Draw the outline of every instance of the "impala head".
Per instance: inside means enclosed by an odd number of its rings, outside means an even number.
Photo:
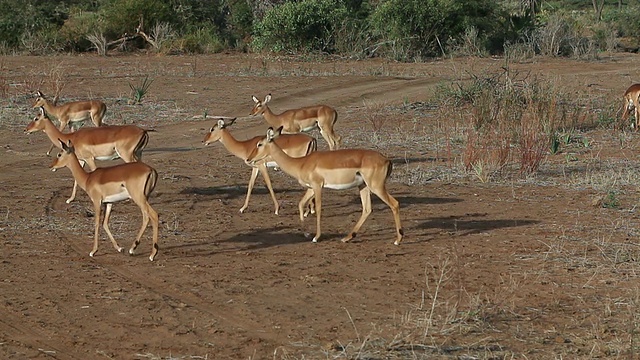
[[[236,118],[233,118],[225,122],[225,120],[220,117],[215,125],[211,128],[209,132],[205,137],[202,143],[206,146],[210,144],[219,140],[222,136],[223,129],[231,125],[235,122]]]
[[[45,105],[46,100],[44,94],[40,91],[38,90],[35,94],[36,99],[32,107],[33,108],[41,107]]]
[[[72,158],[71,155],[74,154],[74,148],[70,140],[66,143],[59,139],[60,144],[62,150],[58,153],[56,158],[55,158],[50,166],[51,171],[56,171],[57,169],[65,167],[69,162]]]
[[[29,123],[25,129],[25,133],[29,134],[35,132],[35,131],[44,130],[45,126],[44,122],[48,120],[43,107],[40,107],[40,113]]]
[[[248,157],[245,161],[247,164],[253,166],[258,163],[264,160],[270,156],[270,144],[277,138],[281,135],[283,127],[281,125],[276,131],[271,127],[268,128],[266,136],[259,141],[256,146]]]
[[[265,111],[267,104],[271,99],[271,94],[269,94],[265,97],[264,101],[260,101],[257,97],[253,96],[252,97],[253,100],[255,104],[253,108],[250,113],[251,116],[260,115]]]

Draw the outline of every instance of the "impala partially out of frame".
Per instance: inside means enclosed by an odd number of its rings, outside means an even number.
[[[73,141],[76,156],[80,159],[82,165],[87,164],[90,171],[96,170],[95,160],[113,160],[121,157],[126,163],[141,160],[142,151],[148,143],[149,137],[147,131],[133,125],[118,125],[83,128],[71,133],[63,133],[55,126],[47,116],[42,106],[41,111],[27,126],[25,130],[27,134],[43,130],[54,146],[60,147],[60,140],[64,142]],[[65,201],[69,203],[75,199],[78,183],[74,181],[71,197]]]
[[[323,137],[327,142],[330,150],[336,150],[339,148],[341,137],[335,134],[334,127],[338,116],[336,110],[326,105],[318,105],[294,109],[286,110],[280,114],[276,114],[271,111],[267,104],[271,99],[271,94],[268,94],[262,102],[254,96],[251,96],[255,104],[250,113],[253,116],[262,114],[265,119],[271,127],[277,128],[283,126],[283,133],[292,133],[307,132],[317,128]]]
[[[257,136],[247,140],[241,141],[235,139],[226,128],[235,122],[235,118],[226,121],[223,119],[219,119],[206,135],[203,141],[205,146],[217,141],[220,141],[229,152],[239,158],[245,160],[253,150],[262,136]],[[289,134],[278,137],[278,145],[288,154],[293,157],[298,157],[307,155],[317,149],[317,141],[312,137],[305,134]],[[276,166],[275,162],[265,159],[265,161],[259,162],[252,166],[252,171],[247,190],[246,200],[240,210],[241,214],[248,208],[249,201],[258,173],[261,173],[273,201],[275,210],[275,214],[279,214],[279,203],[275,196],[267,168]]]
[[[622,116],[622,120],[627,120],[629,115],[633,110],[634,114],[634,122],[632,126],[637,132],[640,125],[640,107],[639,103],[640,95],[640,84],[632,84],[626,91],[623,96],[624,104],[623,103],[624,110]]]
[[[78,184],[89,196],[93,202],[95,213],[94,244],[93,248],[89,255],[93,257],[98,249],[98,242],[102,205],[105,205],[103,226],[114,248],[119,252],[123,250],[113,237],[108,225],[113,203],[131,199],[140,209],[142,213],[142,225],[134,242],[129,250],[129,254],[133,255],[150,220],[153,231],[152,249],[149,259],[153,261],[158,252],[158,231],[159,221],[157,212],[152,208],[148,201],[150,195],[156,186],[158,175],[155,169],[141,162],[125,163],[110,167],[98,168],[91,172],[85,172],[74,152],[72,140],[66,142],[60,141],[62,150],[50,166],[53,171],[63,167],[69,168]]]
[[[363,208],[361,216],[349,234],[342,239],[344,243],[355,237],[360,228],[371,212],[371,191],[375,194],[391,208],[396,226],[396,239],[393,244],[399,245],[404,235],[399,214],[399,202],[386,190],[386,182],[392,171],[392,162],[377,151],[358,149],[347,149],[332,151],[317,151],[299,158],[293,158],[287,155],[278,145],[276,141],[281,135],[282,127],[275,130],[269,128],[265,137],[260,140],[246,161],[250,164],[255,164],[268,158],[272,158],[282,170],[297,179],[300,184],[308,189],[299,203],[299,214],[301,223],[304,223],[304,210],[311,199],[315,196],[316,226],[316,233],[312,241],[317,242],[321,235],[321,223],[322,189],[327,188],[341,190],[358,187]]]
[[[60,123],[59,131],[64,131],[68,124],[73,132],[78,129],[85,121],[90,119],[96,127],[100,127],[107,109],[105,104],[102,101],[96,100],[76,101],[58,105],[46,99],[45,95],[41,91],[36,91],[36,100],[33,105],[33,109],[42,107],[47,114],[56,118]],[[55,146],[52,146],[47,153],[48,156]]]

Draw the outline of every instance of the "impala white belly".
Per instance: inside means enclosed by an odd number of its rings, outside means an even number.
[[[100,156],[96,156],[95,159],[101,161],[108,161],[118,159],[120,158],[119,154],[116,152],[114,152],[114,153],[110,155]]]
[[[323,187],[328,188],[338,190],[348,189],[361,186],[364,182],[364,180],[362,176],[358,173],[352,178],[352,181],[348,182],[330,183],[332,182],[327,181]]]
[[[122,187],[122,188],[121,192],[115,194],[109,195],[104,197],[103,202],[104,203],[113,203],[125,200],[130,198],[130,194],[129,193],[125,187]]]
[[[300,130],[303,132],[308,132],[317,128],[318,128],[317,123],[315,123],[311,126],[305,127]]]

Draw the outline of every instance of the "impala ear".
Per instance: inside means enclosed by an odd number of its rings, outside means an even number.
[[[217,123],[217,126],[221,129],[223,129],[225,127],[225,123],[223,119],[219,119]]]
[[[39,107],[40,111],[40,112],[42,116],[46,116],[45,111],[43,106],[41,106]]]
[[[37,90],[36,93],[36,97],[44,97],[44,94],[39,90]]]
[[[265,102],[265,104],[269,102],[270,101],[272,97],[271,94],[269,94],[265,96],[264,104]]]
[[[282,135],[281,134],[283,130],[283,126],[281,126],[276,130],[275,135],[276,136]]]
[[[269,141],[271,141],[273,138],[275,134],[273,128],[271,127],[270,126],[267,130],[266,139]]]
[[[252,97],[253,100],[256,104],[261,102],[259,100],[257,97],[253,96]]]
[[[65,142],[60,139],[58,139],[59,143],[60,141],[61,147],[65,152],[69,152],[69,148]]]
[[[237,118],[233,117],[235,118],[230,119],[229,121],[226,125],[226,126],[230,126],[235,122]]]

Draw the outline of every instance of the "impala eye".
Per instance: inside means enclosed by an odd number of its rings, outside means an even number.
[[[57,156],[59,158],[63,155],[60,153],[58,153]]]

